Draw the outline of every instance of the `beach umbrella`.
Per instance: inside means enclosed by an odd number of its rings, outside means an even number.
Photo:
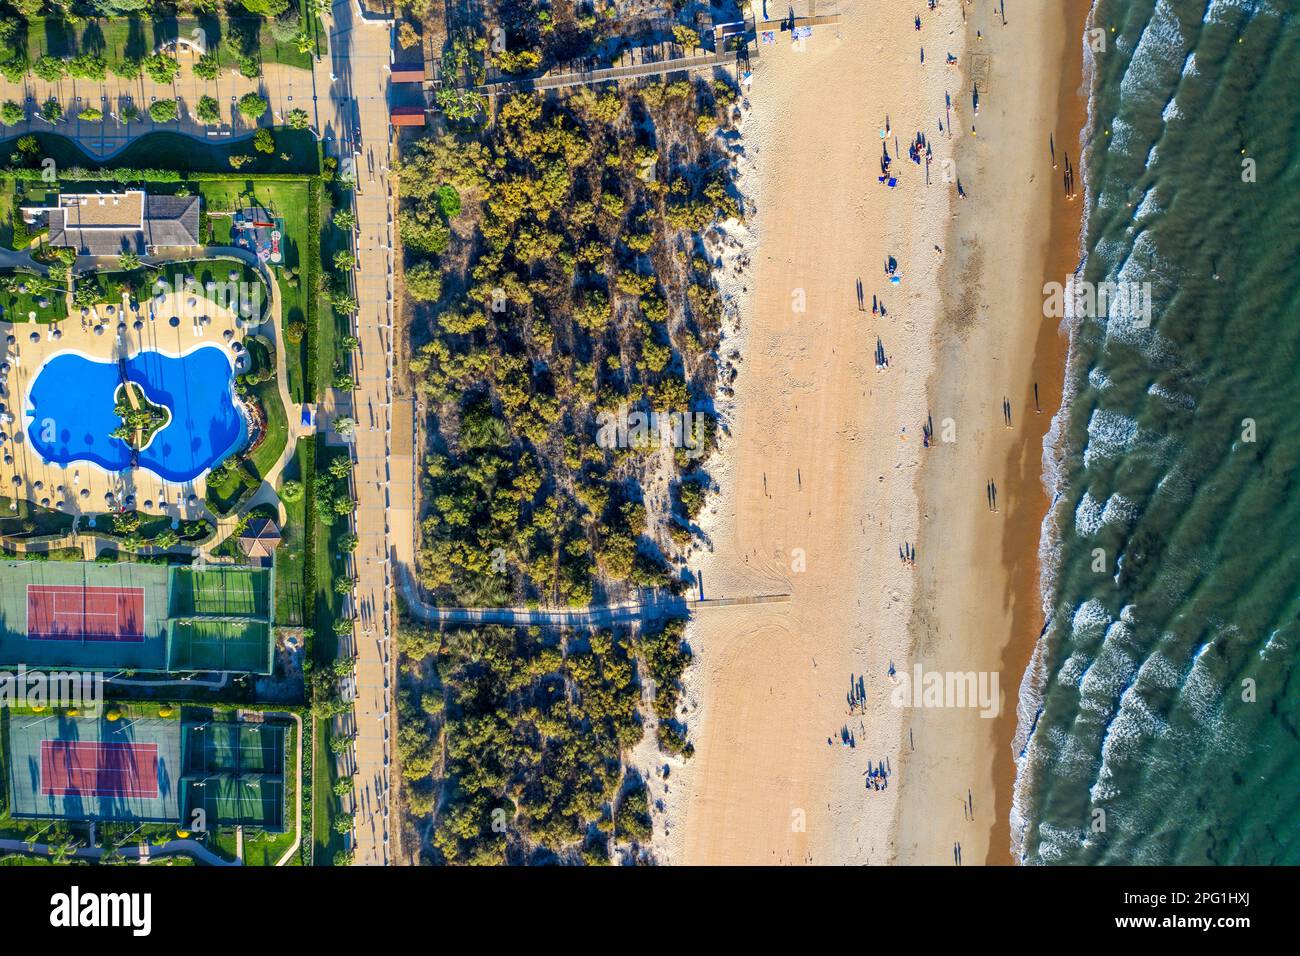
[[[138,331],[143,328],[143,322],[137,319],[133,324],[133,328]]]
[[[173,327],[178,327],[180,323],[180,319],[176,316],[172,316],[169,320],[169,324]]]
[[[97,325],[94,329],[94,334],[98,336],[102,335],[104,331],[103,325]]]
[[[62,338],[63,334],[60,329],[54,329],[52,333],[52,337],[57,340]]]
[[[40,341],[40,336],[38,332],[32,332],[30,335],[30,341],[34,343]]]
[[[80,493],[80,497],[84,499],[89,498],[90,493],[89,489],[82,489]]]

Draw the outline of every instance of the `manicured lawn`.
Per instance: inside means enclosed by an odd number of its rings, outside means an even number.
[[[281,626],[312,623],[305,620],[304,577],[307,559],[307,538],[305,526],[305,495],[296,501],[283,501],[287,520],[282,530],[282,540],[276,552],[276,623]],[[299,440],[294,456],[286,466],[283,476],[283,480],[295,480],[308,485],[314,472],[314,440]]]
[[[12,536],[19,539],[26,537],[70,533],[72,525],[72,516],[58,511],[44,509],[24,499],[19,499],[15,511],[13,499],[0,496],[0,536]]]
[[[333,830],[333,822],[341,812],[341,800],[331,791],[337,778],[335,768],[336,759],[328,747],[330,719],[313,718],[316,728],[317,746],[314,753],[313,798],[314,832],[313,863],[318,866],[332,865],[335,854],[345,849],[345,838]]]
[[[239,173],[294,174],[314,174],[319,172],[319,145],[310,131],[278,127],[272,129],[276,150],[269,154],[256,152],[247,139],[217,143],[201,141],[185,134],[169,131],[155,131],[132,141],[126,148],[103,164],[84,153],[72,140],[60,134],[40,131],[34,132],[40,146],[39,156],[52,158],[60,169],[76,167],[88,169],[172,169],[182,173],[207,172],[233,172],[228,159],[235,154],[253,156],[252,161],[240,168]],[[15,137],[0,141],[0,156],[7,157],[14,151]],[[287,162],[279,157],[282,151],[291,157]]]
[[[63,290],[47,279],[22,272],[9,271],[0,275],[0,320],[17,323],[29,323],[34,312],[36,322],[47,323],[59,321],[67,317],[67,304]],[[14,334],[26,334],[26,330],[21,328]]]
[[[307,228],[310,184],[306,176],[272,180],[235,180],[201,181],[200,189],[207,207],[215,241],[229,241],[230,219],[213,213],[227,213],[252,205],[263,207],[274,216],[283,219],[285,236],[282,241],[284,264],[270,267],[278,279],[282,307],[282,341],[285,348],[289,392],[294,401],[304,401],[304,372],[309,336],[296,346],[288,343],[283,333],[294,322],[308,323],[308,291],[314,288],[316,271],[309,255]],[[297,280],[293,280],[287,270],[297,270]]]
[[[351,355],[341,353],[339,341],[352,331],[352,317],[346,313],[336,311],[322,296],[317,324],[319,368],[317,378],[318,393],[333,386],[335,379],[335,362],[344,371],[351,371]],[[342,250],[352,251],[351,237],[347,231],[340,229],[333,224],[333,216],[337,207],[331,203],[336,201],[342,207],[350,208],[346,192],[335,183],[333,188],[325,191],[325,201],[323,205],[321,239],[321,263],[332,263],[335,253]]]

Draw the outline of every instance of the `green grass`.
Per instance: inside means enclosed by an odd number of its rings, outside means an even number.
[[[319,145],[310,131],[278,127],[272,129],[276,150],[269,154],[256,152],[248,139],[213,143],[172,131],[156,131],[135,139],[119,153],[102,163],[88,155],[72,140],[60,134],[40,131],[33,132],[40,146],[39,156],[53,158],[58,168],[109,169],[173,169],[184,174],[200,172],[235,172],[228,161],[231,155],[253,156],[252,161],[239,169],[238,173],[277,174],[315,174],[319,172]],[[15,149],[16,137],[0,141],[0,157],[8,157]],[[279,158],[282,151],[290,156],[288,161]]]
[[[283,252],[284,262],[281,267],[270,267],[276,276],[281,297],[281,341],[284,347],[290,397],[297,402],[304,402],[306,394],[304,372],[310,335],[297,345],[289,344],[282,333],[294,322],[308,323],[308,296],[315,285],[316,265],[312,260],[308,238],[308,212],[310,181],[307,177],[288,177],[282,180],[233,180],[203,181],[200,185],[216,241],[229,241],[230,219],[212,213],[231,212],[250,205],[262,206],[284,222]],[[294,284],[285,269],[297,269],[299,278]]]
[[[339,341],[352,332],[351,316],[333,309],[328,302],[322,300],[319,306],[320,314],[317,323],[319,369],[317,377],[318,389],[323,390],[332,386],[334,381],[334,366],[337,361],[343,371],[351,371],[351,356],[340,353]],[[340,229],[333,224],[333,216],[336,209],[350,207],[347,192],[334,183],[332,188],[327,194],[329,201],[325,202],[321,234],[321,251],[320,260],[325,263],[331,263],[336,252],[341,250],[352,251],[351,237],[347,231]]]
[[[18,499],[16,510],[12,498],[0,496],[0,536],[13,538],[19,540],[26,537],[52,535],[63,535],[71,532],[72,516],[55,510],[42,508],[24,499]]]
[[[265,435],[250,457],[254,470],[264,480],[284,450],[288,439],[286,413],[275,379],[255,385],[252,391],[259,401],[266,414]]]
[[[333,822],[342,812],[341,802],[332,789],[337,778],[335,771],[336,760],[328,745],[331,720],[314,717],[316,745],[313,757],[313,823],[314,837],[313,854],[314,864],[318,866],[332,866],[334,855],[345,849],[345,837],[333,830]]]
[[[164,17],[153,19],[122,17],[93,19],[75,25],[57,18],[32,18],[26,22],[26,49],[29,63],[46,54],[65,58],[86,51],[100,52],[112,63],[131,57],[142,58],[152,52],[161,43],[179,36],[190,37],[197,27],[206,34],[209,49],[216,51],[224,66],[235,66],[239,54],[257,53],[263,61],[310,69],[312,53],[300,53],[294,43],[277,43],[264,19],[251,17],[231,18],[223,14],[197,17]],[[314,30],[319,51],[322,38],[319,30]]]
[[[27,323],[31,313],[36,313],[36,322],[49,323],[64,320],[67,316],[67,306],[66,297],[62,289],[51,284],[49,280],[19,272],[7,272],[0,276],[0,320],[18,323]],[[39,303],[42,297],[48,302],[44,307]],[[20,329],[14,334],[25,334],[25,330]],[[22,285],[28,286],[27,291],[19,290]],[[37,293],[37,283],[44,287]]]
[[[275,619],[277,624],[282,626],[306,622],[304,616],[304,578],[307,559],[307,538],[305,526],[305,496],[295,502],[284,501],[286,521],[282,531],[282,540],[276,551],[276,602]],[[314,440],[304,439],[298,442],[294,456],[286,466],[282,479],[309,483],[314,472]]]

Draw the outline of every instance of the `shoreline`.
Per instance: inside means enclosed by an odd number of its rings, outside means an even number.
[[[936,373],[927,387],[937,431],[949,421],[957,438],[932,450],[934,461],[917,479],[922,521],[917,602],[912,624],[912,658],[930,670],[997,676],[999,707],[996,719],[983,721],[971,710],[913,709],[899,749],[908,752],[906,790],[896,821],[900,863],[1012,864],[1010,829],[1015,770],[1013,752],[1020,684],[1044,621],[1038,541],[1050,503],[1042,471],[1044,441],[1060,404],[1068,341],[1061,324],[1042,318],[1042,282],[1063,280],[1077,266],[1083,195],[1076,177],[1074,200],[1064,198],[1064,153],[1076,171],[1085,100],[1081,100],[1083,31],[1090,0],[1072,0],[1065,6],[1009,15],[1005,26],[995,11],[970,9],[966,26],[972,63],[962,79],[981,94],[978,113],[961,100],[963,143],[956,154],[968,195],[950,220],[943,286],[943,320],[935,330]],[[979,481],[993,484],[994,500],[980,507]],[[1053,169],[1049,133],[1059,166]],[[1006,401],[1012,422],[999,406]]]
[[[1043,321],[1035,346],[1033,361],[1043,407],[1041,418],[1023,439],[1039,450],[1038,488],[1042,491],[1041,507],[1025,516],[1014,542],[1009,537],[1002,560],[1009,573],[1017,558],[1028,552],[1034,555],[1038,574],[1015,578],[1011,636],[1004,650],[1002,672],[1017,679],[1007,685],[1011,703],[1000,712],[995,733],[999,743],[994,768],[997,815],[986,865],[1015,865],[1011,827],[1017,771],[1015,745],[1020,726],[1018,703],[1020,688],[1028,676],[1034,650],[1046,625],[1043,588],[1045,580],[1041,559],[1045,519],[1052,505],[1042,464],[1050,450],[1044,446],[1062,408],[1069,339],[1065,326]],[[1069,38],[1058,90],[1055,143],[1072,145],[1071,164],[1079,171],[1074,201],[1063,199],[1063,184],[1054,182],[1048,252],[1043,282],[1061,282],[1075,271],[1083,255],[1083,229],[1087,198],[1082,144],[1088,128],[1088,89],[1092,79],[1083,59],[1084,35],[1092,14],[1093,0],[1066,0],[1065,19]],[[1013,465],[1009,454],[1007,468]]]

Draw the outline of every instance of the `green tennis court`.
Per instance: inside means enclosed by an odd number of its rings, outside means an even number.
[[[246,776],[231,774],[214,774],[203,777],[186,777],[183,783],[183,799],[186,821],[195,819],[195,810],[201,809],[210,829],[219,826],[237,826],[256,827],[272,832],[283,831],[284,803],[284,782],[282,778],[263,776]]]
[[[186,725],[186,773],[281,773],[285,746],[285,727],[276,724],[207,722]]]
[[[202,567],[172,567],[169,585],[169,619],[167,625],[168,669],[172,671],[207,671],[267,674],[271,672],[273,645],[271,623],[275,574],[272,569],[235,566],[206,566]]]
[[[237,566],[210,566],[202,568],[177,567],[171,568],[170,595],[170,616],[176,618],[190,617],[240,617],[269,619],[271,613],[272,573],[269,568],[256,568]]]

